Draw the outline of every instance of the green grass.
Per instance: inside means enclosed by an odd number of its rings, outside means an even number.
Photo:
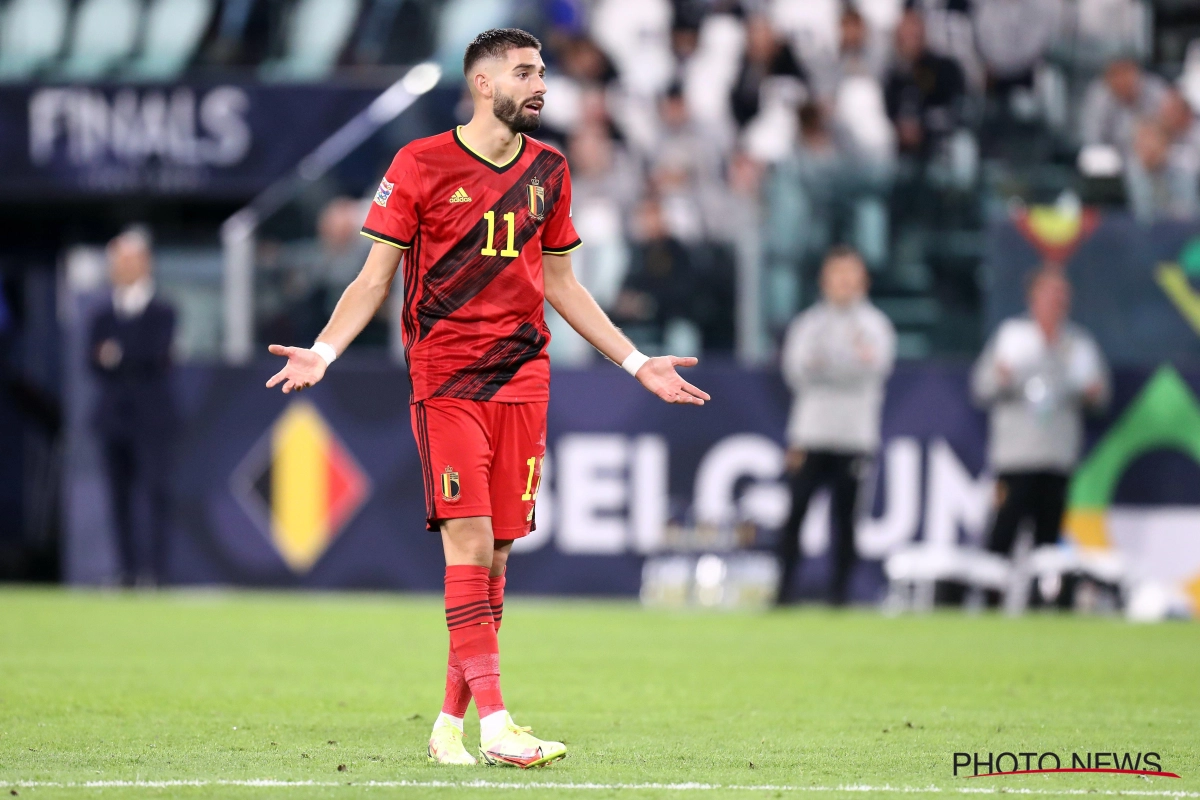
[[[545,770],[445,769],[425,764],[425,740],[441,699],[446,640],[440,599],[389,596],[171,593],[138,595],[0,590],[0,784],[24,797],[523,797],[808,797],[799,788],[849,785],[983,789],[1200,791],[1200,626],[1182,623],[1138,627],[1116,620],[1045,616],[1017,619],[949,614],[888,620],[870,611],[840,613],[812,610],[754,615],[647,612],[631,604],[510,598],[501,635],[505,697],[519,722],[570,744],[570,758]],[[1114,775],[1020,776],[971,780],[951,777],[954,751],[1156,751],[1181,780]],[[544,789],[518,792],[477,787],[362,787],[365,781],[474,781],[619,784],[703,782],[724,787],[769,784],[798,790]],[[151,786],[90,788],[72,784],[94,781],[248,780],[327,782],[311,787]],[[468,741],[478,735],[468,718]]]

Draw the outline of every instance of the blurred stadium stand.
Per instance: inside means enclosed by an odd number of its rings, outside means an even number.
[[[4,365],[12,390],[0,402],[5,437],[24,432],[20,391],[62,402],[58,309],[32,298],[47,279],[59,298],[100,289],[99,247],[126,222],[143,220],[156,232],[159,285],[180,309],[177,351],[184,362],[213,364],[229,353],[230,255],[220,236],[222,223],[267,191],[279,201],[253,225],[246,325],[255,344],[310,341],[360,262],[364,245],[352,232],[387,162],[403,143],[466,121],[458,64],[465,43],[483,27],[516,24],[542,37],[550,72],[543,136],[568,154],[576,184],[575,220],[586,243],[575,264],[585,283],[644,350],[695,353],[758,367],[771,364],[787,321],[814,301],[819,258],[836,241],[855,244],[871,266],[874,301],[897,325],[901,359],[973,358],[1026,268],[1015,242],[1045,234],[1030,259],[1071,257],[1061,240],[1099,214],[1112,221],[1102,240],[1117,243],[1132,195],[1151,197],[1148,221],[1169,224],[1184,241],[1192,229],[1173,187],[1200,188],[1200,6],[1188,0],[333,0],[0,0],[0,115],[0,156],[15,166],[0,179],[0,264],[5,286],[0,336],[20,343]],[[1116,58],[1133,58],[1146,86],[1176,87],[1190,107],[1175,128],[1148,99],[1132,120],[1166,135],[1161,158],[1144,136],[1111,143],[1098,160],[1083,158],[1088,97],[1104,95],[1106,67]],[[295,171],[298,164],[421,62],[439,64],[443,81],[312,180]],[[44,441],[5,449],[0,469],[24,470],[26,485],[62,443],[46,424]],[[554,361],[584,366],[595,356],[552,314]],[[351,354],[381,360],[396,350],[388,318],[380,316]],[[1181,336],[1172,340],[1170,360],[1186,367],[1200,351]],[[22,504],[21,535],[56,523]],[[1123,364],[1155,364],[1158,353],[1129,350]],[[1083,308],[1099,306],[1081,290]]]

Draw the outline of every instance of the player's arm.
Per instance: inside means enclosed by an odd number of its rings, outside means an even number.
[[[272,344],[269,348],[270,353],[288,358],[286,365],[267,382],[266,387],[271,388],[283,382],[282,393],[301,390],[320,381],[333,357],[340,355],[373,318],[387,298],[396,272],[400,265],[404,251],[386,243],[376,243],[372,247],[364,265],[358,276],[347,287],[313,349],[283,346]],[[331,348],[325,352],[330,356],[328,361],[319,351],[325,347]]]
[[[697,358],[668,356],[645,359],[622,332],[615,326],[574,274],[570,254],[557,255],[543,254],[545,292],[546,298],[559,314],[585,339],[614,363],[626,366],[627,359],[631,359],[632,371],[637,380],[646,388],[667,402],[702,405],[711,396],[680,378],[676,371],[676,366],[689,367],[698,363]]]

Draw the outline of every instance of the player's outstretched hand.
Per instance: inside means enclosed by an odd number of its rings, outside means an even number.
[[[683,380],[676,371],[675,367],[690,367],[698,364],[698,359],[691,357],[660,356],[649,359],[637,372],[635,377],[647,389],[668,403],[676,403],[702,405],[711,398],[707,393]]]
[[[287,364],[266,383],[266,388],[272,388],[282,383],[282,392],[286,394],[292,391],[299,391],[315,384],[320,381],[325,373],[327,364],[318,354],[309,349],[277,345],[272,344],[268,347],[270,354],[287,357]]]

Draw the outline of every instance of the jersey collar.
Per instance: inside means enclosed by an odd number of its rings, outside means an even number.
[[[502,164],[498,164],[486,158],[471,148],[461,137],[459,132],[462,126],[458,126],[452,131],[455,142],[470,156],[497,173],[503,173],[517,162],[523,154],[526,146],[526,137],[518,132],[519,142],[517,150],[509,160]]]

